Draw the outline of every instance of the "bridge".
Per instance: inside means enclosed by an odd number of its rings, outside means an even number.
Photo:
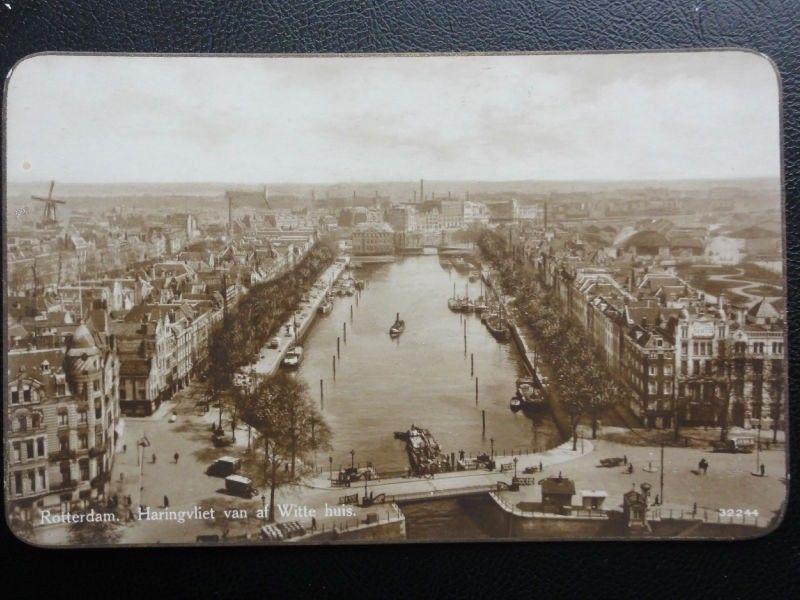
[[[392,495],[388,493],[385,497],[386,502],[398,504],[404,504],[434,500],[481,495],[498,490],[498,483],[492,483],[452,488],[436,489],[421,491],[396,494]]]

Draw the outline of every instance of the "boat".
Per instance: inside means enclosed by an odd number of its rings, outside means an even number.
[[[283,367],[287,369],[297,369],[302,362],[304,354],[302,346],[295,346],[287,352],[282,362]]]
[[[326,316],[330,314],[332,310],[333,306],[330,301],[325,301],[319,306],[318,311],[320,315]]]
[[[429,430],[412,425],[406,433],[406,448],[409,460],[411,472],[416,476],[420,476],[449,470],[449,464],[447,458],[442,452],[440,447]]]
[[[478,271],[472,270],[469,274],[469,281],[472,282],[477,282],[480,278],[480,274]]]
[[[507,323],[503,318],[498,315],[496,316],[492,316],[486,319],[485,324],[490,333],[499,341],[504,342],[509,340],[510,332]]]
[[[448,301],[448,308],[453,311],[457,311],[455,312],[461,311],[461,300],[457,298],[449,298]]]
[[[396,320],[390,328],[389,333],[391,337],[399,337],[403,332],[405,328],[405,322],[399,318],[399,313],[397,313]]]
[[[545,398],[543,392],[538,380],[534,377],[524,377],[516,380],[516,386],[517,392],[515,397],[519,399],[521,409],[531,410],[539,408],[545,404]]]
[[[363,280],[354,280],[355,284],[355,288],[358,290],[363,290],[365,287],[365,281]]]
[[[473,304],[474,311],[479,314],[481,314],[489,308],[483,297],[481,296],[474,301]]]
[[[521,410],[522,406],[522,402],[521,398],[517,395],[516,395],[511,398],[510,403],[510,409],[515,412]]]

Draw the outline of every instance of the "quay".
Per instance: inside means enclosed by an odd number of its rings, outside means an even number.
[[[505,310],[512,341],[519,352],[523,364],[529,376],[534,377],[538,368],[546,375],[550,375],[547,368],[541,364],[537,357],[538,353],[533,350],[525,338],[521,329],[512,318],[512,313],[506,305]],[[568,439],[572,436],[569,419],[552,388],[546,391],[544,397],[554,422],[562,439]],[[499,300],[499,296],[494,286],[492,272],[484,268],[481,272],[481,277],[487,288],[491,290]]]
[[[302,313],[297,317],[295,312],[278,330],[274,336],[280,339],[278,348],[273,349],[269,348],[268,344],[261,348],[259,360],[244,370],[267,376],[273,376],[277,372],[286,353],[297,343],[302,341],[317,318],[319,307],[325,300],[327,294],[349,265],[350,261],[348,257],[340,257],[322,274],[308,292],[310,299],[306,302],[302,302],[296,310]]]

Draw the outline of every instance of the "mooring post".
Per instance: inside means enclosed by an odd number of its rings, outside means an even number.
[[[478,403],[478,379],[476,376],[475,381],[475,400],[476,406]]]
[[[323,379],[320,379],[320,402],[321,408],[325,409],[324,408],[324,396]]]
[[[471,353],[471,372],[470,370],[471,377],[474,376],[474,353]]]
[[[486,413],[484,408],[482,411],[482,434],[485,438],[486,428]]]
[[[353,319],[353,305],[351,305],[350,310],[350,316],[351,322]]]
[[[346,326],[346,322],[344,322],[343,325],[343,340],[345,344],[347,340],[347,334],[346,336],[347,331]]]
[[[341,358],[340,357],[340,339],[337,335],[337,357]]]
[[[333,375],[334,381],[336,377],[336,355],[332,356]]]

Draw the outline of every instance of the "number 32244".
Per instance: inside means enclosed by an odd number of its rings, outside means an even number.
[[[727,508],[720,508],[718,511],[720,516],[725,517],[759,517],[759,511],[756,509],[745,509],[737,508],[739,509]]]

